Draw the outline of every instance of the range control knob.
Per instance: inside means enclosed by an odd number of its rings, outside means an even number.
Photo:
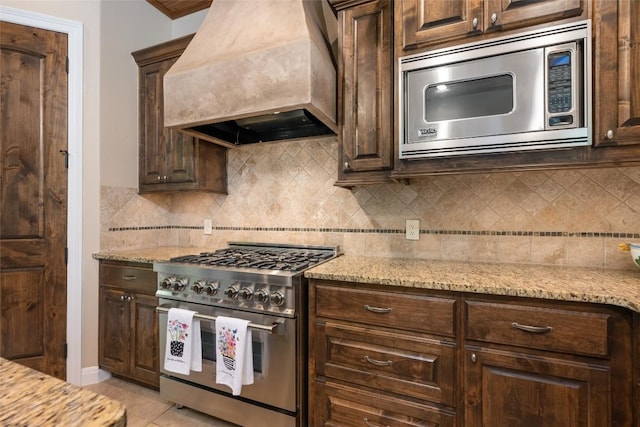
[[[177,278],[174,283],[173,286],[174,290],[177,291],[181,291],[185,289],[188,282],[188,279],[186,278]]]
[[[236,299],[238,295],[238,287],[234,285],[229,287],[225,290],[225,295],[230,299]]]
[[[203,280],[197,280],[193,285],[191,289],[197,294],[201,294],[204,291],[205,287],[205,281]]]
[[[176,277],[174,276],[169,276],[167,277],[161,281],[160,286],[163,289],[170,289],[173,285],[176,279]]]
[[[217,282],[208,282],[205,288],[206,293],[211,296],[216,295],[218,291],[219,287],[219,283]]]
[[[254,295],[255,300],[259,303],[264,304],[268,302],[269,300],[269,294],[267,290],[263,288],[258,290],[257,290]]]
[[[253,295],[253,291],[252,289],[247,287],[243,287],[240,291],[239,293],[241,298],[246,301],[250,301],[252,299]]]
[[[272,305],[279,306],[283,305],[285,302],[285,298],[281,293],[276,291],[277,292],[272,292],[270,296],[270,302]]]

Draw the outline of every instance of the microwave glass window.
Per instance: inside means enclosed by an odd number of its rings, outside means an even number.
[[[549,54],[548,59],[548,112],[554,113],[569,112],[572,108],[572,83],[571,54],[567,51]]]
[[[507,114],[513,110],[514,104],[514,83],[512,74],[506,74],[482,78],[428,86],[425,92],[425,121],[430,122],[435,122]]]

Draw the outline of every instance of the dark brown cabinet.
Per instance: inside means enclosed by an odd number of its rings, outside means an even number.
[[[109,371],[113,374],[156,388],[159,386],[158,316],[156,312],[157,300],[155,296],[156,282],[156,275],[152,270],[150,265],[126,263],[114,263],[102,261],[100,265],[99,347],[99,361],[101,368]]]
[[[402,50],[411,50],[456,41],[464,44],[464,39],[495,31],[507,30],[545,23],[576,16],[586,16],[585,0],[547,0],[537,1],[513,0],[509,1],[497,0],[453,0],[449,1],[433,0],[406,0],[395,2],[398,22],[402,29],[400,33]]]
[[[191,35],[131,53],[139,67],[139,193],[187,190],[193,190],[226,193],[227,189],[226,158],[226,148],[206,142],[182,132],[164,127],[163,76],[180,56],[193,36]]]
[[[338,70],[339,150],[338,178],[337,185],[350,186],[356,184],[388,181],[389,172],[393,166],[393,41],[393,11],[392,2],[388,0],[379,0],[359,2],[332,0],[331,5],[338,14],[339,24],[338,43],[339,47]]]
[[[633,0],[612,1],[606,0],[593,1],[594,15],[593,25],[596,42],[594,48],[594,145],[617,145],[640,144],[640,2]]]
[[[461,293],[312,279],[310,283],[309,380],[310,426],[423,425],[467,427],[504,426],[638,427],[638,387],[640,383],[640,335],[637,315],[623,309],[604,305]]]

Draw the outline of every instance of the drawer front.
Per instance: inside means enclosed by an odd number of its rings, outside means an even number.
[[[316,288],[316,295],[315,308],[317,316],[363,323],[419,332],[423,332],[449,336],[455,336],[455,314],[456,300],[452,298],[436,297],[431,297],[415,294],[406,294],[395,292],[386,292],[318,284]]]
[[[147,268],[143,267],[123,265],[100,263],[100,284],[110,286],[151,294],[155,294],[157,287],[157,274],[153,271],[151,265]]]
[[[456,379],[455,366],[455,343],[444,343],[440,340],[429,339],[418,335],[407,335],[355,326],[340,325],[330,322],[318,325],[317,336],[319,344],[316,350],[316,370],[319,375],[415,398],[454,405],[454,387]]]
[[[545,307],[474,301],[466,301],[466,338],[469,339],[545,350],[604,357],[608,356],[609,315],[604,313],[574,311]]]
[[[440,427],[452,427],[456,425],[455,414],[436,407],[416,403],[331,382],[324,383],[318,382],[312,397],[314,401],[312,410],[313,416],[313,426],[372,427],[384,426],[405,427],[427,426]]]

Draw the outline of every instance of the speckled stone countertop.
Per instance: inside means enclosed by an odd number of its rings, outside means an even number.
[[[640,313],[640,270],[617,270],[511,264],[455,262],[428,260],[364,257],[344,255],[306,271],[304,276],[311,278],[429,289],[536,298],[609,304],[624,307]]]
[[[158,247],[160,248],[141,249],[122,251],[106,251],[93,254],[93,258],[101,260],[121,261],[128,262],[151,263],[155,262],[166,261],[171,258],[185,255],[196,254],[203,252],[216,250],[197,247]]]
[[[70,427],[103,426],[122,427],[126,426],[126,408],[122,403],[86,390],[19,364],[0,358],[0,425],[13,427],[50,426],[66,426]]]

